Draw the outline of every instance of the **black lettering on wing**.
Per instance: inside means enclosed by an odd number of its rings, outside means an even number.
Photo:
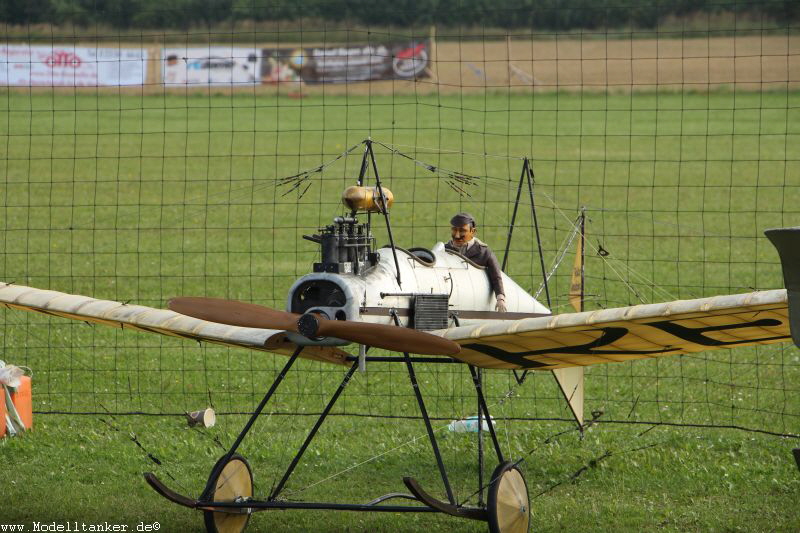
[[[715,326],[698,327],[698,328],[681,325],[669,320],[646,323],[646,325],[654,327],[670,334],[685,341],[704,346],[715,347],[733,346],[739,344],[766,342],[774,340],[790,339],[789,335],[756,338],[734,341],[723,341],[707,337],[705,334],[710,332],[732,330],[743,328],[756,327],[775,327],[783,324],[780,320],[769,318],[766,318],[750,322],[730,324]]]
[[[509,352],[497,347],[478,343],[467,344],[461,345],[465,348],[476,351],[505,362],[517,365],[523,368],[534,368],[552,366],[547,364],[530,360],[527,356],[560,354],[569,355],[638,355],[659,354],[679,350],[671,347],[655,350],[604,350],[599,348],[610,345],[619,340],[629,333],[628,328],[618,327],[606,327],[587,331],[603,331],[602,335],[593,341],[579,345],[541,349],[519,352]]]
[[[527,358],[539,355],[651,355],[682,351],[680,347],[669,346],[654,350],[630,350],[601,349],[616,342],[629,333],[629,329],[622,327],[606,327],[587,331],[602,331],[602,335],[593,341],[584,344],[562,347],[557,347],[519,352],[509,352],[497,347],[479,343],[464,344],[463,347],[485,354],[498,360],[516,365],[522,368],[538,368],[552,366]],[[790,339],[789,335],[770,336],[732,341],[724,341],[705,336],[709,332],[732,330],[754,327],[774,327],[782,325],[782,321],[772,318],[763,318],[755,321],[714,326],[692,327],[681,325],[669,320],[644,323],[643,326],[651,326],[684,341],[698,345],[719,348],[751,343],[760,343]]]

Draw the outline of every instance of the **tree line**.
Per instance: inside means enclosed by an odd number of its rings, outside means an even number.
[[[753,20],[765,20],[788,24],[800,20],[800,2],[795,0],[482,0],[172,0],[17,0],[0,0],[0,22],[16,25],[41,24],[90,26],[99,25],[122,29],[186,29],[199,26],[216,26],[227,22],[250,21],[296,21],[307,19],[372,26],[415,27],[431,25],[543,30],[561,30],[624,27],[653,28],[666,17],[699,17],[730,13]]]

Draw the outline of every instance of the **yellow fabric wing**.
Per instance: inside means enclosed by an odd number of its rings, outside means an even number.
[[[485,368],[550,370],[554,369],[683,354],[758,344],[767,344],[791,341],[786,290],[781,289],[692,300],[687,300],[578,313],[572,313],[512,321],[496,321],[482,325],[461,327],[436,332],[461,344],[462,350],[455,358]]]
[[[235,347],[240,347],[290,356],[298,346],[287,339],[284,331],[239,327],[209,322],[179,314],[172,311],[110,301],[10,284],[0,284],[0,305],[12,309],[28,311],[119,328],[178,337]],[[303,358],[337,364],[346,364],[347,353],[335,347],[319,346],[308,346],[298,355]]]

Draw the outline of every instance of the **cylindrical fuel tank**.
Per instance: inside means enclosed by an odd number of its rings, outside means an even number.
[[[377,187],[357,186],[351,186],[344,191],[342,197],[343,204],[352,210],[366,212],[382,212],[381,207],[382,201]],[[386,204],[387,211],[393,204],[394,199],[392,191],[384,187],[380,187],[386,200]]]

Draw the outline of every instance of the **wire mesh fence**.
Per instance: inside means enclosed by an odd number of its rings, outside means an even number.
[[[289,286],[317,260],[318,248],[302,238],[344,212],[340,192],[356,181],[367,138],[373,145],[382,182],[396,194],[391,220],[399,247],[426,246],[449,239],[449,217],[465,209],[476,216],[481,239],[503,254],[525,159],[534,171],[534,196],[522,195],[505,272],[533,295],[542,288],[541,248],[554,312],[568,312],[574,224],[582,208],[587,214],[586,309],[596,309],[782,287],[780,264],[762,233],[765,228],[797,224],[800,201],[800,48],[796,11],[767,2],[704,5],[696,11],[659,12],[660,4],[640,6],[657,12],[654,19],[609,3],[590,9],[564,2],[531,18],[501,4],[488,17],[438,20],[442,4],[431,11],[394,7],[378,19],[324,17],[320,1],[300,3],[321,20],[293,19],[279,2],[256,2],[197,21],[192,6],[148,7],[140,15],[164,17],[163,27],[118,21],[126,8],[70,9],[62,19],[34,20],[7,15],[0,57],[0,148],[3,152],[0,215],[0,279],[6,282],[158,307],[174,296],[193,295],[237,299],[283,309]],[[3,310],[0,314],[3,360],[32,368],[36,412],[177,414],[210,404],[223,414],[252,411],[284,358]],[[587,368],[586,412],[603,411],[602,421],[731,427],[781,435],[800,435],[800,357],[795,347],[778,345]],[[405,370],[375,363],[356,377],[334,412],[365,417],[418,417]],[[489,401],[506,420],[571,419],[550,373],[532,374],[520,385],[509,371],[485,372]],[[419,368],[433,418],[448,420],[477,411],[468,370],[459,364]],[[342,375],[342,369],[304,361],[277,395],[274,414],[318,413]],[[389,242],[385,229],[375,227],[378,245]],[[533,206],[538,216],[541,244],[534,233]]]

